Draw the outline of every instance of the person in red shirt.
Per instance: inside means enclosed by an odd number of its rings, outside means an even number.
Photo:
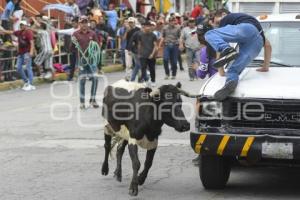
[[[195,4],[195,6],[191,13],[191,16],[190,17],[197,19],[198,17],[203,15],[203,9],[200,3],[196,3],[198,4]]]
[[[152,10],[147,14],[147,20],[152,21],[156,21],[158,19],[158,15],[155,7],[154,6],[150,9]]]
[[[33,80],[32,61],[32,57],[34,53],[34,47],[33,32],[28,28],[28,24],[26,21],[22,21],[20,25],[20,30],[18,31],[2,30],[0,33],[5,34],[15,35],[18,39],[18,47],[17,66],[17,70],[24,82],[25,83],[22,89],[26,91],[35,90],[35,86],[33,86]],[[23,68],[23,65],[26,65],[27,74],[26,76],[25,72]]]
[[[76,31],[73,35],[73,41],[77,41],[79,46],[73,45],[73,48],[77,48],[77,51],[80,46],[81,52],[79,52],[80,59],[77,59],[80,61],[80,65],[81,65],[79,73],[80,79],[80,86],[79,84],[80,90],[80,107],[81,109],[85,109],[85,88],[86,80],[87,78],[92,81],[91,95],[90,100],[90,105],[94,108],[99,108],[99,106],[96,101],[96,95],[98,83],[98,79],[96,75],[97,71],[97,66],[98,62],[96,65],[89,63],[87,63],[89,59],[89,54],[87,51],[88,47],[89,49],[90,42],[95,41],[93,42],[99,43],[96,33],[89,28],[88,23],[88,17],[84,16],[81,16],[79,20],[80,26],[80,30]],[[82,58],[84,56],[86,59]],[[83,53],[84,55],[81,54]]]

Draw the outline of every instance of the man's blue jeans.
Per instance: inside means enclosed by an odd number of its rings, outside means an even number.
[[[80,68],[79,77],[79,81],[80,99],[80,103],[85,103],[85,88],[86,80],[88,79],[92,81],[90,102],[91,101],[95,101],[96,97],[98,83],[98,79],[96,75],[96,67],[94,66],[84,66],[81,70]]]
[[[32,84],[33,82],[33,78],[32,63],[32,59],[29,53],[24,53],[26,54],[22,54],[18,55],[17,60],[17,70],[21,77],[25,83],[29,83]],[[27,75],[25,73],[23,67],[24,63],[26,65]],[[28,74],[28,78],[27,76]]]
[[[171,66],[172,76],[176,76],[177,72],[177,62],[178,58],[179,46],[175,44],[166,44],[164,48],[163,57],[165,72],[165,74],[169,76],[170,74],[169,63],[169,59],[171,63]]]
[[[239,81],[239,75],[245,68],[249,64],[258,56],[263,46],[263,39],[260,33],[257,28],[253,25],[248,23],[243,23],[238,25],[228,25],[224,27],[212,30],[206,33],[205,38],[208,43],[218,52],[221,52],[230,47],[229,43],[237,43],[239,46],[239,54],[226,73],[227,78],[226,82],[231,81]]]
[[[133,83],[136,79],[136,75],[137,76],[140,69],[141,69],[141,65],[140,60],[137,54],[132,53],[132,55],[134,62],[134,67],[132,71],[131,80]]]

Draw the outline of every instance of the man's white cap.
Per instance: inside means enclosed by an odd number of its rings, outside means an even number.
[[[181,17],[181,15],[180,14],[176,12],[175,15],[175,17]]]
[[[135,24],[136,20],[134,17],[129,17],[128,20],[128,22],[134,22]]]
[[[153,21],[150,21],[150,24],[154,26],[158,25]]]
[[[21,22],[20,20],[20,25],[22,25],[29,26],[28,22],[26,20],[22,20]]]

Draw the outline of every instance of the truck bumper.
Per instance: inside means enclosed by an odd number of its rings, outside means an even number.
[[[204,133],[190,132],[190,138],[191,146],[197,154],[208,155],[233,156],[256,159],[254,160],[265,158],[275,159],[279,159],[300,160],[300,137],[289,136],[261,135],[244,135],[232,134],[210,133]]]

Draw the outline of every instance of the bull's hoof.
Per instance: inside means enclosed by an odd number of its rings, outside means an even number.
[[[122,174],[121,170],[115,170],[114,174],[114,178],[119,182],[122,182]]]
[[[109,172],[109,168],[108,163],[103,163],[102,168],[102,175],[107,176]]]
[[[133,196],[137,196],[138,194],[138,184],[131,183],[131,185],[129,191],[129,195]]]
[[[146,177],[142,172],[138,177],[138,183],[139,185],[143,185],[145,183]]]

